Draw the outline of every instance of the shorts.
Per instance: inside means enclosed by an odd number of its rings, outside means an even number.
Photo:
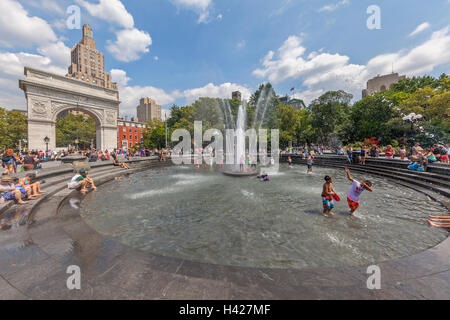
[[[30,171],[34,169],[34,164],[24,164],[23,166],[25,171]]]
[[[11,192],[8,192],[4,194],[3,193],[3,197],[5,200],[6,201],[16,200],[15,197],[14,192],[10,191]]]
[[[350,198],[347,198],[347,200],[349,207],[352,211],[356,211],[359,207],[359,202],[352,201]]]
[[[330,210],[334,208],[334,201],[332,197],[330,196],[322,196],[323,205],[324,209]]]
[[[448,161],[449,160],[449,156],[447,155],[442,155],[441,158],[442,161]]]
[[[307,164],[308,169],[312,169],[313,165],[311,164]]]
[[[76,182],[78,183],[70,183],[68,184],[68,188],[74,190],[78,189],[82,187],[81,182]]]

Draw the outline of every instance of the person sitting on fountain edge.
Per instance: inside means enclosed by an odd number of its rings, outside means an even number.
[[[369,190],[367,191],[373,192],[372,186],[372,182],[368,181],[368,180],[361,182],[361,183],[353,179],[350,174],[350,170],[346,167],[346,171],[348,179],[353,182],[350,190],[348,194],[347,199],[350,210],[350,215],[354,216],[354,212],[358,209],[360,204],[359,204],[361,193],[365,190]]]
[[[87,186],[90,185],[93,191],[94,189],[94,192],[97,188],[94,183],[93,179],[87,177],[87,171],[83,170],[81,170],[79,174],[76,174],[68,185],[69,189],[74,189],[79,190],[84,196],[87,192]]]
[[[327,176],[324,178],[326,182],[323,186],[322,198],[323,204],[324,209],[323,214],[325,217],[329,217],[328,213],[329,214],[333,215],[335,214],[331,211],[334,209],[334,201],[332,197],[333,195],[337,195],[333,188],[333,179],[329,176]]]

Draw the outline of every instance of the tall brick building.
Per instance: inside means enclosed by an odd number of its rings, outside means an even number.
[[[82,40],[72,48],[71,55],[71,64],[68,70],[67,76],[88,82],[92,84],[110,89],[117,89],[116,83],[113,83],[111,79],[111,75],[105,71],[105,67],[104,54],[96,49],[96,43],[93,38],[93,32],[90,26],[86,24],[83,27],[82,36]]]

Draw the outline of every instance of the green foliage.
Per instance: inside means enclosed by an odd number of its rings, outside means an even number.
[[[147,130],[144,136],[143,142],[145,147],[160,149],[164,148],[166,145],[166,130],[165,123],[161,121],[157,120],[152,120],[146,123]],[[170,140],[170,136],[168,136],[168,143]]]
[[[402,79],[398,83],[393,86],[393,90],[396,92],[413,93],[417,91],[426,87],[430,87],[434,89],[438,88],[441,84],[441,80],[430,76],[425,76],[421,77],[415,77]],[[447,76],[444,73],[443,77]]]
[[[69,145],[74,145],[74,141],[78,138],[80,148],[89,148],[92,140],[95,148],[96,140],[96,125],[94,119],[90,117],[86,117],[83,115],[74,115],[70,113],[64,117],[57,120],[56,125],[56,143],[57,147],[66,147]]]
[[[293,142],[295,146],[296,145],[304,144],[306,142],[310,142],[313,134],[311,120],[311,116],[307,110],[298,110],[290,106],[285,105],[280,103],[278,106],[278,112],[280,127],[280,146],[285,147],[289,145],[289,142]]]
[[[330,91],[324,94],[310,104],[309,109],[312,115],[312,125],[315,130],[317,138],[321,143],[329,143],[335,135],[342,139],[346,138],[345,134],[348,130],[348,125],[350,114],[350,102],[354,96],[341,90],[339,91]]]
[[[389,143],[389,124],[390,120],[396,117],[400,117],[398,111],[396,111],[395,106],[391,101],[387,100],[383,94],[374,94],[376,95],[369,96],[355,103],[351,112],[351,119],[353,131],[350,133],[351,137],[351,140],[361,141],[369,137],[374,137],[381,138],[382,143],[387,142]]]
[[[11,111],[0,108],[0,148],[10,148],[17,149],[19,144],[19,140],[23,140],[26,139],[27,135],[26,136],[27,131],[26,116],[19,111]],[[22,142],[22,147],[24,147],[23,141]]]

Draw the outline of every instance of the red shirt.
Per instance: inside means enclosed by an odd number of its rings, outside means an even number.
[[[387,148],[389,149],[386,149],[385,153],[386,157],[390,157],[393,156],[393,152],[394,152],[392,148]]]

